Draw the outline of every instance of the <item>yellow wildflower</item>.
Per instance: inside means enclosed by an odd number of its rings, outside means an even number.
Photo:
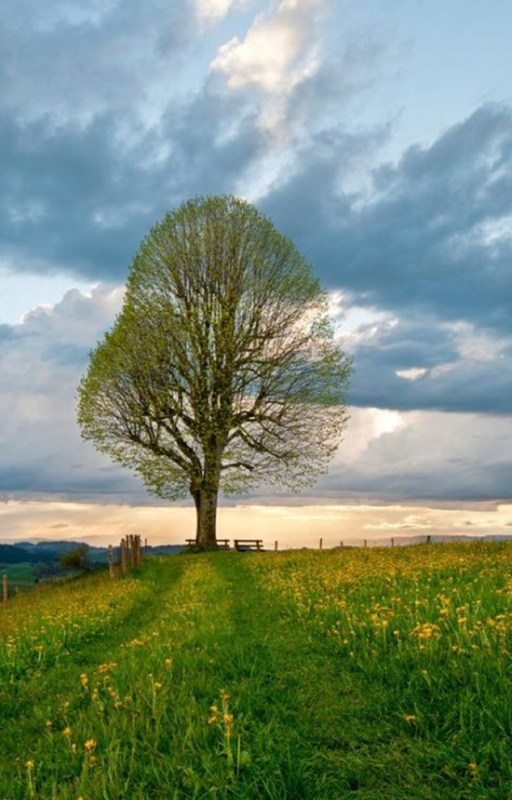
[[[111,663],[106,663],[99,666],[97,672],[102,674],[106,674],[112,671],[117,667],[117,663],[115,662],[109,662]]]

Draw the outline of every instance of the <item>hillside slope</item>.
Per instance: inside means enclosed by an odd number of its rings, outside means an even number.
[[[0,709],[3,726],[0,753],[0,798],[49,800],[136,800],[182,798],[252,798],[327,800],[343,798],[502,798],[512,793],[512,774],[509,762],[510,730],[512,603],[510,544],[472,544],[389,550],[252,554],[225,553],[148,558],[139,573],[114,582],[98,574],[16,600],[0,613]]]

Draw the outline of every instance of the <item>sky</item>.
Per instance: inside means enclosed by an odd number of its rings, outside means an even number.
[[[328,473],[302,494],[277,493],[265,486],[246,497],[222,500],[218,535],[232,537],[249,531],[281,546],[315,545],[322,536],[327,547],[344,540],[444,533],[482,535],[512,530],[512,49],[512,5],[504,0],[365,0],[146,0],[51,0],[2,0],[0,14],[0,539],[69,538],[114,542],[127,533],[140,533],[154,543],[182,541],[195,531],[190,503],[168,505],[150,496],[137,478],[81,441],[76,419],[76,390],[91,349],[112,325],[121,304],[130,262],[151,226],[183,201],[199,195],[234,194],[254,203],[304,254],[331,295],[336,329],[355,366],[349,394],[350,422]]]

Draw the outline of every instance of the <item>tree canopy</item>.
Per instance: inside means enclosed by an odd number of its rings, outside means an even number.
[[[99,450],[139,473],[150,491],[171,501],[191,493],[197,510],[197,543],[215,546],[218,493],[239,494],[264,481],[300,489],[325,470],[340,441],[347,420],[345,403],[351,363],[336,341],[329,313],[329,297],[292,241],[280,234],[269,220],[253,206],[235,197],[195,198],[169,213],[149,231],[131,265],[124,305],[113,327],[91,354],[88,371],[80,383],[78,416],[83,438],[92,441]]]

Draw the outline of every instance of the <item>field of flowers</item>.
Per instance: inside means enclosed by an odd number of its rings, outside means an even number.
[[[199,798],[340,800],[344,798],[512,798],[512,564],[512,544],[419,545],[410,548],[241,554],[224,552],[148,559],[141,569],[115,582],[101,573],[21,596],[0,611],[0,800],[101,800]]]
[[[68,582],[33,590],[30,596],[10,603],[0,616],[0,677],[10,681],[37,666],[41,669],[52,664],[77,643],[98,635],[115,622],[116,618],[121,619],[133,600],[135,590],[140,586],[132,579],[107,583],[104,576],[95,575],[87,580]]]
[[[372,550],[341,550],[326,557],[323,553],[302,551],[250,563],[253,571],[294,623],[302,626],[317,641],[322,639],[335,650],[351,675],[362,677],[368,697],[376,694],[375,725],[379,728],[379,718],[392,721],[395,734],[401,719],[411,740],[404,749],[410,754],[419,748],[428,773],[460,784],[458,797],[512,797],[512,766],[508,753],[512,740],[512,543],[491,544],[475,543]]]

